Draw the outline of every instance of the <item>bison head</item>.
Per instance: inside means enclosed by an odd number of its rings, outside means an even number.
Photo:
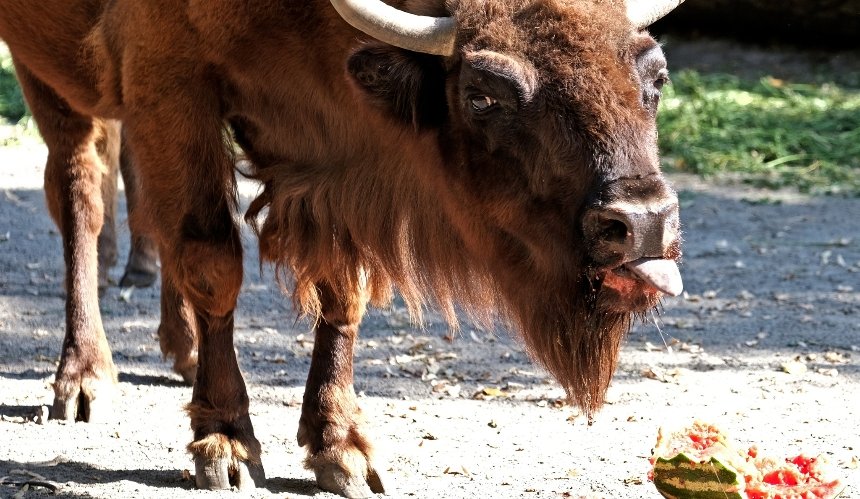
[[[679,3],[644,10],[610,1],[516,0],[448,1],[447,17],[419,17],[376,2],[332,1],[346,20],[384,43],[363,44],[349,59],[348,70],[365,95],[394,118],[437,135],[443,161],[445,195],[456,224],[476,267],[484,266],[493,281],[492,304],[519,330],[531,354],[560,381],[574,401],[590,412],[599,407],[615,366],[619,346],[633,315],[652,309],[663,294],[678,295],[682,287],[677,265],[680,249],[677,196],[661,176],[655,118],[661,89],[668,77],[665,58],[658,44],[641,29]],[[439,3],[406,3],[412,11],[438,15]]]

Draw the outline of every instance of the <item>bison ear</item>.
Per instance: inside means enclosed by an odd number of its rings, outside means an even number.
[[[374,44],[365,46],[352,54],[348,62],[348,70],[353,79],[366,95],[378,106],[394,117],[419,129],[439,127],[447,117],[447,105],[445,95],[445,72],[440,58],[436,56],[408,51],[387,45]]]

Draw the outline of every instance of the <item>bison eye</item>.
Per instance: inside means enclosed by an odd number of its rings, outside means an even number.
[[[484,95],[476,95],[469,98],[469,101],[473,110],[479,113],[485,112],[497,105],[497,100],[491,97]]]
[[[667,70],[663,69],[658,73],[657,77],[654,81],[654,85],[657,90],[661,90],[665,84],[670,83],[669,75]]]

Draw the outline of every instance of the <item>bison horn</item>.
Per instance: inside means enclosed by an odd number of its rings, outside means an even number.
[[[681,4],[685,0],[664,0],[660,1],[648,0],[627,0],[627,15],[633,25],[638,29],[644,29],[663,17]]]
[[[454,43],[456,35],[456,25],[452,17],[436,17],[416,15],[399,10],[379,0],[330,0],[333,6],[344,20],[357,29],[383,42],[412,51],[441,55],[452,55],[454,51]]]

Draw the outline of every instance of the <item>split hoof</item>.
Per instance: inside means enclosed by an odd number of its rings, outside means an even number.
[[[328,464],[314,470],[318,487],[325,491],[337,494],[350,499],[360,499],[372,497],[376,494],[386,494],[385,484],[391,481],[387,479],[384,480],[376,470],[372,468],[368,469],[367,477],[351,474],[336,464]]]
[[[50,413],[50,419],[64,420],[71,422],[80,421],[92,423],[102,423],[112,420],[114,415],[113,400],[116,394],[116,381],[108,379],[91,379],[83,378],[80,382],[68,381],[59,381],[54,383],[55,396]]]
[[[223,490],[235,487],[240,491],[250,491],[256,488],[265,486],[265,473],[262,465],[237,460],[231,456],[212,458],[207,458],[203,456],[195,456],[195,467],[196,471],[195,482],[198,489],[211,490]]]
[[[156,270],[133,268],[130,264],[126,269],[119,283],[121,288],[130,288],[128,287],[144,288],[152,286],[156,281],[158,274]]]
[[[201,489],[212,490],[222,490],[234,487],[241,491],[250,491],[265,485],[265,474],[260,459],[261,452],[259,443],[253,435],[253,431],[250,427],[250,420],[247,420],[248,432],[237,431],[242,437],[230,438],[221,433],[212,433],[188,445],[188,449],[194,457],[196,474],[195,479],[196,486]]]
[[[174,364],[174,371],[182,377],[184,383],[188,386],[194,386],[196,380],[198,367],[197,363],[195,358],[193,363],[187,365],[181,366],[178,363]]]

